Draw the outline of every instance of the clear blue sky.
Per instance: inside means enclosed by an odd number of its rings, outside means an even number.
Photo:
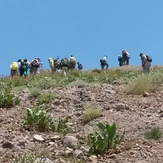
[[[129,53],[131,57],[130,61],[131,65],[140,65],[139,53],[143,52],[149,55],[153,58],[152,65],[161,65],[163,61],[163,0],[0,0],[0,54],[1,58],[0,63],[0,74],[9,75],[9,67],[12,61],[16,61],[20,58],[26,58],[30,60],[36,57],[41,57],[44,69],[49,67],[47,60],[48,56],[54,58],[58,56],[61,58],[68,57],[72,54],[76,57],[77,61],[80,61],[86,69],[100,68],[99,59],[106,55],[108,56],[109,67],[117,67],[118,65],[117,57],[120,55],[122,50],[126,49]]]

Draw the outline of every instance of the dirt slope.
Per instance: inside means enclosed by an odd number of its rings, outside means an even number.
[[[125,95],[122,90],[126,87],[126,83],[119,81],[115,81],[112,85],[106,84],[101,85],[97,84],[86,85],[84,84],[73,86],[68,86],[64,88],[55,88],[43,91],[42,93],[51,92],[51,93],[56,92],[60,94],[62,98],[54,100],[48,104],[48,114],[54,116],[54,118],[63,117],[70,115],[71,119],[69,124],[73,131],[73,132],[68,134],[79,138],[80,145],[86,148],[86,141],[82,139],[88,135],[93,129],[97,122],[106,122],[110,123],[115,122],[120,132],[125,132],[124,142],[118,147],[117,152],[110,155],[108,154],[102,157],[95,157],[93,162],[116,163],[163,163],[163,145],[162,141],[145,140],[143,135],[144,131],[150,127],[158,126],[162,127],[163,121],[163,105],[162,100],[163,92],[161,91],[152,94],[140,95]],[[18,153],[23,153],[32,147],[40,143],[32,139],[35,134],[40,134],[45,139],[41,144],[46,145],[47,149],[51,152],[52,156],[51,160],[56,163],[65,161],[61,159],[67,149],[63,145],[61,137],[52,142],[51,138],[59,134],[50,132],[40,133],[33,131],[27,131],[23,129],[21,123],[27,107],[32,107],[37,99],[30,99],[28,96],[30,90],[26,89],[20,92],[17,92],[17,96],[21,99],[21,103],[16,107],[8,109],[1,108],[0,121],[0,163],[10,163],[14,162],[14,159]],[[84,106],[91,103],[99,107],[102,113],[101,117],[86,124],[82,124],[80,121]],[[83,157],[87,162],[91,162],[91,158],[84,156]]]

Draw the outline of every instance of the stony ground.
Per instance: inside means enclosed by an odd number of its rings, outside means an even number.
[[[37,99],[27,97],[30,91],[27,89],[17,92],[17,96],[21,99],[21,103],[16,107],[8,109],[1,108],[0,121],[0,163],[14,163],[14,159],[18,153],[23,153],[32,147],[41,144],[45,145],[51,156],[50,160],[55,163],[69,162],[63,159],[65,155],[75,155],[80,158],[83,158],[86,162],[103,163],[163,163],[163,145],[162,140],[157,141],[144,139],[144,131],[151,127],[157,126],[162,127],[163,121],[163,101],[162,103],[163,90],[153,94],[135,95],[126,95],[123,91],[127,84],[121,81],[116,81],[112,84],[93,84],[89,85],[85,84],[75,85],[75,83],[63,88],[55,88],[47,90],[43,90],[43,92],[58,92],[62,97],[61,99],[57,99],[48,104],[48,113],[54,117],[58,118],[59,117],[71,116],[71,120],[68,124],[72,130],[67,139],[75,139],[74,142],[79,145],[73,144],[71,149],[71,145],[67,145],[66,138],[56,133],[49,132],[41,133],[34,131],[28,131],[23,128],[21,123],[27,107],[32,107]],[[125,132],[124,140],[121,145],[117,147],[117,152],[116,152],[102,156],[87,156],[83,151],[88,149],[85,139],[92,130],[97,122],[106,122],[110,123],[115,122],[120,132]],[[81,123],[80,118],[82,114],[84,106],[88,104],[93,104],[97,106],[101,109],[101,117],[86,124]],[[36,134],[41,136],[42,140],[35,138]]]

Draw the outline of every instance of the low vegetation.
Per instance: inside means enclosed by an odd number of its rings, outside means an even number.
[[[106,151],[115,147],[116,147],[117,144],[121,143],[122,139],[123,139],[123,135],[121,135],[117,133],[117,129],[115,123],[112,124],[112,125],[100,123],[99,124],[98,122],[97,127],[94,132],[89,134],[88,139],[90,146],[91,146],[90,151],[91,154],[102,154],[106,153]]]
[[[69,131],[69,128],[67,124],[65,124],[69,122],[68,121],[69,117],[62,118],[58,118],[60,119],[54,121],[52,118],[53,117],[48,116],[46,111],[44,107],[45,106],[40,105],[35,108],[27,108],[27,112],[25,117],[24,115],[23,125],[26,129],[30,130],[34,130],[42,132],[49,131],[53,131],[65,134],[66,133]]]
[[[44,107],[40,105],[35,108],[31,109],[32,108],[27,108],[27,112],[25,117],[24,118],[23,124],[27,129],[31,130],[31,129],[43,132],[44,131],[48,131],[50,130],[55,131],[55,125],[51,117],[47,116],[47,115],[46,111]]]
[[[32,98],[36,98],[41,95],[41,89],[37,87],[33,87],[35,88],[31,88],[29,92],[29,97]]]
[[[158,127],[154,127],[150,129],[146,131],[145,130],[144,137],[147,139],[151,139],[158,140],[162,138],[163,137],[163,133],[162,129],[161,129]]]
[[[158,71],[153,73],[147,74],[143,74],[139,75],[135,78],[133,78],[133,79],[129,81],[129,85],[127,87],[126,92],[129,94],[143,94],[145,92],[151,93],[155,92],[162,86],[163,80],[163,75],[162,71]]]
[[[14,163],[33,163],[37,161],[35,160],[39,160],[39,163],[42,162],[44,162],[44,159],[49,158],[51,158],[50,152],[42,145],[37,145],[37,146],[32,148],[28,151],[21,155],[22,154],[17,155],[16,159],[15,159]]]
[[[85,123],[86,123],[101,116],[101,114],[100,110],[97,106],[93,105],[88,105],[84,108],[85,110],[83,112],[82,118],[82,122]]]
[[[37,105],[47,104],[53,100],[55,99],[59,99],[60,97],[60,95],[59,94],[54,92],[55,93],[46,93],[39,96],[37,101]]]
[[[7,83],[3,82],[0,82],[0,107],[2,107],[9,108],[19,104],[20,100],[19,101],[18,97],[15,96],[13,92],[12,94],[12,86],[10,82],[5,82]]]

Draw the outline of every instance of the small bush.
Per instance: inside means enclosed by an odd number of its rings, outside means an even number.
[[[57,85],[56,84],[54,80],[53,81],[51,77],[45,77],[47,76],[40,78],[37,79],[37,77],[35,81],[34,79],[31,83],[32,88],[33,87],[37,87],[43,89],[48,89],[53,87]]]
[[[160,72],[154,72],[156,73],[144,74],[140,75],[130,81],[129,80],[129,85],[127,86],[126,93],[129,94],[143,94],[145,92],[151,93],[157,91],[160,87],[163,81],[163,74]]]
[[[43,106],[42,107],[41,105],[36,108],[33,109],[27,108],[27,112],[25,117],[24,118],[23,124],[25,128],[31,130],[31,129],[36,130],[41,132],[48,131],[54,131],[65,134],[66,133],[70,130],[69,129],[66,123],[67,123],[69,118],[68,116],[62,119],[62,118],[57,119],[59,120],[53,121],[51,117],[47,116],[46,112]]]
[[[94,132],[94,133],[89,134],[88,139],[90,146],[91,146],[90,151],[91,154],[103,154],[108,150],[113,148],[122,141],[123,137],[123,135],[120,136],[117,132],[117,129],[115,123],[112,124],[112,125],[100,123],[97,124],[97,128]]]
[[[46,111],[45,110],[42,106],[38,106],[38,107],[33,109],[27,108],[27,112],[25,117],[24,118],[23,125],[28,129],[32,129],[37,130],[42,132],[45,131],[50,130],[55,131],[55,127],[54,123],[51,118],[46,115]]]
[[[69,129],[67,124],[65,123],[68,123],[68,119],[71,117],[66,116],[68,117],[62,118],[64,119],[60,118],[59,119],[56,124],[55,130],[56,132],[65,134],[68,133]]]
[[[20,100],[16,97],[14,95],[11,91],[12,91],[12,86],[10,82],[5,82],[7,83],[1,82],[0,83],[0,107],[6,107],[8,108],[19,104]]]
[[[23,154],[21,154],[17,155],[15,161],[13,162],[18,163],[33,163],[35,162],[37,158],[41,158],[39,159],[44,160],[44,158],[51,158],[51,155],[48,154],[50,153],[43,145],[39,145],[37,146],[32,148],[28,151]]]
[[[36,98],[37,97],[41,94],[41,90],[38,88],[37,87],[30,89],[29,96],[29,97],[33,98],[32,97]]]
[[[85,110],[83,112],[82,118],[82,122],[86,123],[101,116],[101,114],[99,108],[96,108],[98,107],[91,105],[87,105],[89,106],[86,106]]]
[[[163,137],[163,132],[159,127],[155,127],[149,130],[144,133],[144,137],[147,139],[151,139],[158,140]]]
[[[55,99],[59,99],[60,97],[61,96],[57,93],[45,93],[47,94],[42,94],[38,99],[37,103],[38,105],[47,104],[52,100]]]

